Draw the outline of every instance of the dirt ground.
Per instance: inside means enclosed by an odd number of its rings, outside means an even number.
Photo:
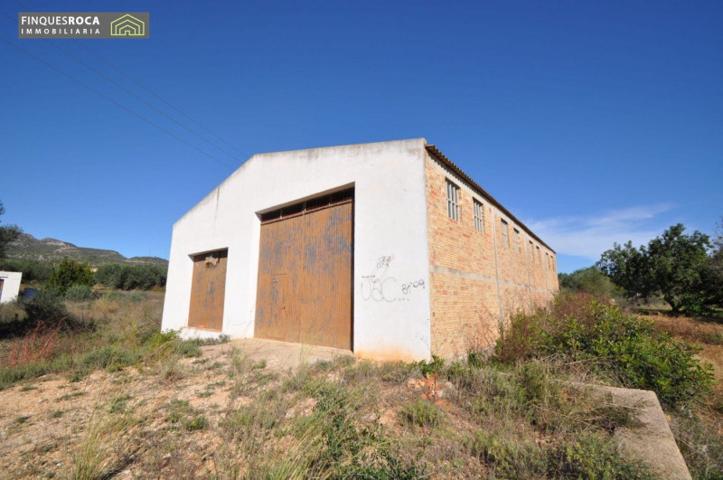
[[[173,461],[173,449],[186,442],[200,464],[210,460],[216,440],[201,429],[186,428],[191,434],[172,436],[164,451],[153,444],[159,433],[168,441],[168,418],[179,413],[193,419],[193,412],[202,412],[207,423],[216,424],[228,408],[234,386],[228,374],[235,357],[241,356],[271,377],[320,360],[330,360],[350,353],[326,347],[314,347],[253,339],[203,347],[202,357],[181,359],[177,364],[158,367],[158,371],[141,371],[133,367],[114,373],[98,371],[75,383],[61,375],[49,375],[0,391],[0,479],[53,478],[68,472],[73,461],[84,455],[102,457],[105,453],[96,444],[96,436],[112,435],[114,428],[122,430],[136,444],[129,450],[127,445],[115,445],[127,452],[127,469],[121,462],[114,478],[138,478],[134,473],[134,455],[141,455],[143,449],[159,457],[145,460],[158,463],[159,472]],[[241,403],[249,399],[234,394],[234,401]],[[90,462],[104,460],[89,458]]]
[[[318,361],[344,360],[351,353],[325,347],[315,347],[255,339],[248,339],[201,347],[201,357],[171,359],[112,372],[101,369],[75,382],[67,374],[48,375],[20,383],[0,391],[0,479],[47,478],[99,478],[96,472],[103,472],[102,478],[239,478],[236,465],[223,465],[224,460],[239,458],[237,452],[226,452],[229,443],[225,437],[232,429],[223,426],[231,420],[240,422],[235,428],[242,430],[249,417],[228,415],[249,407],[256,417],[250,419],[263,429],[266,422],[289,421],[308,416],[316,400],[301,395],[298,403],[265,396],[273,385],[279,386],[294,379],[290,372]],[[458,387],[430,385],[422,378],[407,378],[403,370],[390,369],[385,375],[392,379],[380,387],[379,380],[368,377],[363,363],[343,374],[355,376],[348,384],[369,382],[363,396],[376,397],[374,410],[357,412],[364,422],[379,422],[396,442],[403,441],[410,445],[410,455],[423,452],[428,465],[445,465],[434,478],[459,478],[462,471],[469,478],[482,478],[486,467],[466,452],[465,439],[479,428],[448,394]],[[718,381],[723,380],[722,325],[660,315],[648,317],[661,328],[680,338],[695,342],[702,348],[699,356],[714,365]],[[443,414],[445,426],[421,435],[399,422],[399,409],[419,398],[431,398]],[[490,414],[482,430],[515,432],[524,425]],[[497,397],[490,397],[484,407],[489,409]],[[533,430],[522,436],[532,438],[538,434]],[[242,442],[254,444],[254,438],[244,437]],[[268,412],[253,409],[256,404]],[[251,428],[244,436],[258,431]]]

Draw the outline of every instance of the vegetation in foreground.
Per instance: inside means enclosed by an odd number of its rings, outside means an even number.
[[[496,345],[495,360],[512,365],[532,360],[552,362],[559,375],[572,374],[585,377],[592,381],[633,388],[649,389],[655,391],[672,420],[670,425],[694,479],[720,479],[723,471],[723,441],[719,433],[723,427],[723,393],[720,386],[716,387],[711,365],[700,361],[697,354],[702,345],[719,345],[723,329],[712,324],[707,329],[695,328],[680,329],[668,324],[664,325],[627,312],[617,306],[588,294],[562,293],[549,308],[540,309],[528,315],[516,315]]]
[[[466,361],[376,364],[344,358],[303,368],[294,373],[276,371],[227,347],[227,354],[206,358],[198,344],[157,333],[162,296],[152,293],[116,293],[90,301],[68,303],[65,311],[80,327],[60,329],[51,338],[32,332],[0,341],[4,393],[27,398],[64,392],[43,386],[51,378],[65,379],[68,390],[53,402],[43,402],[46,413],[1,420],[0,426],[12,439],[24,435],[38,442],[32,458],[60,455],[64,462],[19,462],[6,468],[20,469],[17,476],[35,477],[51,473],[76,478],[105,478],[127,467],[138,476],[185,478],[349,478],[366,479],[443,478],[596,478],[645,479],[654,477],[643,466],[620,455],[611,434],[630,422],[630,413],[605,400],[593,399],[563,382],[552,363],[535,359],[505,364],[473,354]],[[48,429],[72,420],[79,435],[41,441]],[[4,462],[14,461],[12,451],[4,451]],[[87,377],[92,370],[104,372]]]
[[[676,436],[696,479],[714,479],[720,470],[720,442],[713,424],[704,420],[704,399],[711,386],[708,371],[696,363],[693,351],[618,308],[581,295],[562,296],[551,309],[515,318],[491,359],[473,351],[465,361],[373,364],[345,358],[308,367],[292,374],[272,370],[231,349],[222,357],[205,358],[198,344],[157,333],[161,304],[160,294],[116,292],[94,300],[68,303],[63,315],[71,317],[77,326],[61,328],[50,337],[32,332],[0,341],[3,387],[19,394],[43,389],[38,375],[54,372],[74,384],[87,384],[85,377],[94,370],[106,372],[92,377],[93,389],[118,383],[118,394],[88,398],[83,388],[63,394],[60,405],[76,404],[80,410],[72,414],[66,409],[46,413],[51,422],[78,421],[82,407],[87,419],[80,424],[81,437],[67,438],[67,464],[58,473],[74,478],[101,478],[126,467],[139,476],[234,478],[572,478],[655,478],[645,467],[621,455],[612,436],[619,427],[631,427],[633,413],[600,398],[593,399],[564,380],[586,379],[655,389],[666,398]],[[47,420],[24,416],[0,427],[15,435],[47,428]],[[52,454],[53,447],[41,443],[34,455]],[[36,465],[25,473],[30,478],[48,472]],[[669,364],[691,367],[681,370],[660,367]],[[630,357],[628,364],[610,360]]]
[[[562,294],[547,308],[538,310],[532,314],[515,316],[497,345],[496,354],[500,360],[507,362],[525,359],[555,356],[566,363],[585,364],[590,371],[601,377],[608,377],[617,384],[628,387],[652,390],[656,392],[661,401],[671,406],[676,406],[701,398],[710,392],[714,380],[710,366],[701,364],[695,356],[696,349],[688,343],[674,339],[668,334],[656,329],[653,323],[624,312],[620,307],[603,303],[590,296]]]
[[[95,301],[64,303],[59,296],[51,292],[42,292],[29,302],[0,305],[0,339],[5,338],[0,344],[0,390],[21,381],[52,373],[61,373],[76,381],[97,369],[117,371],[130,366],[148,364],[177,357],[199,356],[201,342],[195,340],[183,341],[174,333],[160,333],[160,312],[162,296],[145,293],[109,293]]]

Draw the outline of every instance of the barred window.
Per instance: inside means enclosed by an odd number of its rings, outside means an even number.
[[[510,247],[509,228],[508,222],[503,219],[500,219],[502,227],[501,231],[502,235],[503,242],[506,247]]]
[[[482,203],[475,199],[474,200],[474,223],[476,231],[480,232],[484,232],[484,207]]]
[[[460,188],[455,184],[448,180],[446,182],[447,190],[447,194],[448,214],[450,219],[457,221],[459,220],[459,196]]]
[[[522,252],[523,245],[522,242],[521,234],[519,229],[515,228],[514,227],[515,237],[515,241],[518,252]]]

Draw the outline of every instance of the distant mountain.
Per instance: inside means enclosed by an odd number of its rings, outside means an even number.
[[[65,257],[89,263],[93,265],[99,265],[113,263],[140,264],[150,264],[167,265],[167,260],[157,257],[134,257],[128,258],[113,250],[79,247],[66,241],[50,238],[38,239],[27,233],[22,233],[19,238],[8,246],[8,257],[12,258],[47,261],[60,260]]]

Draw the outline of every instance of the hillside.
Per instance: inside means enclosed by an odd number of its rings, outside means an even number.
[[[103,249],[80,247],[68,242],[51,238],[38,239],[24,232],[17,240],[8,246],[8,258],[49,261],[58,260],[66,257],[96,265],[112,263],[143,264],[150,264],[167,265],[167,260],[157,257],[132,257],[128,258],[116,251]]]

